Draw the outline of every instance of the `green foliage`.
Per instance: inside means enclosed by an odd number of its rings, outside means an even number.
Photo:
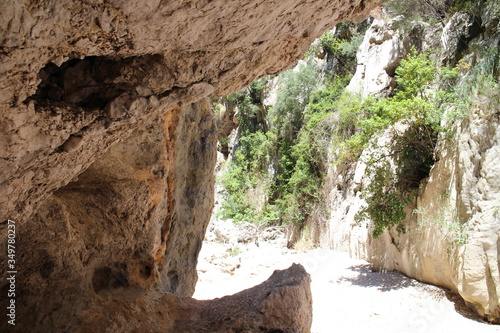
[[[263,223],[282,224],[291,223],[302,224],[319,200],[319,193],[324,177],[323,170],[331,130],[325,124],[325,120],[334,110],[335,100],[340,96],[349,78],[333,77],[323,85],[318,80],[318,70],[313,62],[302,62],[294,70],[283,73],[278,79],[279,90],[274,108],[268,112],[266,121],[269,125],[268,130],[263,130],[263,126],[255,126],[254,112],[262,107],[258,92],[267,89],[265,85],[253,84],[250,88],[232,95],[230,99],[237,104],[240,123],[238,146],[226,173],[219,180],[225,190],[227,198],[223,203],[219,214],[224,218],[231,218],[236,221],[249,221]],[[257,190],[266,202],[255,203],[251,197]]]
[[[462,74],[462,78],[455,81],[453,92],[450,97],[450,104],[455,105],[452,101],[460,101],[458,110],[461,111],[470,109],[472,105],[478,105],[485,108],[496,108],[500,103],[500,85],[498,80],[500,73],[500,48],[494,46],[479,50],[477,55],[480,59],[474,66],[463,61],[459,62],[457,68]]]
[[[431,124],[412,123],[404,132],[395,134],[393,139],[392,150],[395,154],[394,158],[397,166],[397,178],[395,182],[396,187],[404,193],[410,192],[414,189],[418,188],[422,179],[426,178],[429,174],[430,170],[434,164],[434,151],[437,141],[438,132]]]
[[[498,81],[499,48],[482,49],[480,60],[474,67],[462,61],[454,68],[436,68],[426,54],[418,54],[413,49],[396,70],[397,87],[393,97],[381,99],[368,98],[362,101],[347,95],[338,106],[344,128],[352,128],[342,143],[340,161],[345,163],[357,158],[363,149],[376,146],[370,140],[375,134],[392,127],[392,143],[386,147],[387,155],[382,157],[372,153],[367,162],[368,173],[372,175],[372,182],[362,190],[366,204],[356,217],[358,222],[369,220],[373,222],[373,237],[377,237],[386,229],[395,226],[402,227],[401,223],[405,218],[404,208],[407,204],[412,192],[418,187],[422,179],[427,177],[434,162],[434,151],[439,133],[446,131],[441,124],[444,119],[448,125],[465,116],[465,110],[470,110],[472,105],[488,108],[498,107],[500,100],[500,91]],[[466,239],[458,223],[441,223],[456,236],[456,242],[461,243]],[[442,89],[432,92],[431,85],[437,86]],[[397,130],[395,124],[400,128],[406,126],[404,130]],[[394,166],[387,162],[390,158],[394,162]]]
[[[378,237],[386,229],[395,227],[403,231],[402,222],[406,218],[405,209],[423,179],[427,177],[434,162],[434,150],[439,133],[446,131],[444,127],[461,118],[472,105],[491,108],[498,107],[500,90],[498,84],[499,50],[495,47],[477,50],[477,62],[461,60],[455,68],[437,67],[427,54],[411,50],[396,70],[396,88],[389,98],[362,97],[342,91],[349,80],[348,75],[338,75],[320,81],[319,69],[311,59],[301,62],[294,70],[281,74],[278,80],[279,89],[275,106],[268,111],[263,105],[264,96],[269,86],[266,78],[254,82],[247,88],[226,98],[238,109],[239,137],[235,153],[226,173],[220,180],[228,197],[222,204],[221,216],[235,220],[277,224],[295,223],[301,226],[311,213],[318,207],[327,165],[327,151],[339,151],[338,166],[348,166],[359,158],[364,150],[368,148],[365,162],[372,181],[361,190],[366,204],[356,216],[358,222],[370,220],[373,224],[373,236]],[[346,25],[322,36],[318,48],[348,69],[363,35]],[[431,13],[438,21],[443,19],[442,8],[449,8],[451,1],[418,0],[414,9],[408,0],[392,0],[388,6],[402,5],[406,14],[421,15],[429,5],[437,10]],[[376,147],[374,140],[381,132],[391,133],[391,141],[384,147]]]
[[[233,108],[237,107],[238,111],[236,115],[240,125],[238,129],[242,136],[257,130],[261,130],[265,128],[264,116],[265,110],[263,110],[262,101],[263,101],[268,78],[264,76],[264,78],[253,81],[250,85],[238,92],[228,95],[226,99],[229,105],[229,108]]]
[[[355,57],[357,49],[361,43],[363,39],[363,35],[358,33],[353,36],[349,35],[345,37],[339,37],[333,32],[330,31],[323,34],[320,38],[321,45],[324,50],[332,55],[350,57]]]
[[[275,154],[274,149],[274,138],[272,132],[265,133],[258,131],[239,138],[240,145],[234,154],[233,159],[229,162],[227,171],[218,180],[224,188],[227,198],[223,202],[219,215],[226,219],[230,218],[236,221],[244,221],[257,222],[263,220],[261,214],[267,215],[269,212],[260,212],[261,208],[249,198],[249,192],[264,183],[268,182],[267,168],[271,163],[270,158]],[[257,193],[263,195],[266,193]]]
[[[405,21],[416,20],[425,18],[426,21],[435,20],[441,22],[445,19],[450,7],[455,0],[389,0],[382,6],[393,15],[405,15]]]
[[[318,69],[313,61],[299,63],[296,69],[285,72],[281,74],[278,81],[278,85],[281,86],[278,92],[275,106],[269,113],[269,119],[273,127],[275,127],[279,135],[289,139],[295,136],[300,129],[303,121],[303,111],[308,103],[310,94],[318,84]]]
[[[425,54],[418,54],[413,49],[402,62],[396,71],[396,81],[398,86],[393,97],[385,98],[378,98],[370,97],[363,100],[358,96],[346,93],[341,97],[337,105],[338,111],[341,116],[339,129],[342,131],[343,147],[341,155],[339,159],[341,162],[345,160],[349,161],[351,156],[359,156],[359,152],[366,148],[374,135],[392,126],[398,122],[412,126],[423,127],[429,127],[428,133],[432,132],[434,137],[439,129],[439,123],[442,117],[442,112],[433,102],[432,98],[427,95],[426,91],[436,74],[436,69]],[[401,140],[406,136],[399,136]]]
[[[223,186],[229,198],[223,201],[221,209],[218,214],[225,219],[231,218],[237,221],[243,221],[252,216],[253,210],[246,198],[246,191],[254,185],[253,180],[248,172],[246,172],[246,166],[241,162],[244,158],[243,154],[237,151],[234,157],[233,162],[229,164],[227,172],[221,177],[218,180]]]
[[[400,223],[406,218],[405,207],[411,200],[402,196],[396,185],[396,177],[392,172],[391,166],[386,161],[376,167],[371,169],[369,173],[371,180],[370,184],[365,188],[361,197],[366,200],[366,206],[361,209],[355,216],[356,222],[360,223],[365,220],[369,220],[373,221],[374,226],[372,234],[375,239],[382,234],[384,230],[396,226],[400,226]]]
[[[460,11],[465,12],[469,12],[474,11],[480,1],[474,0],[453,0],[450,9],[451,13]]]
[[[436,92],[435,103],[439,105],[439,109],[443,114],[446,124],[451,124],[456,121],[465,117],[474,106],[479,106],[483,108],[490,109],[497,107],[500,103],[500,86],[498,80],[500,73],[500,49],[495,46],[479,49],[475,55],[478,59],[475,64],[462,58],[453,69],[444,67],[440,68],[438,82],[441,89]]]
[[[312,44],[309,50],[304,57],[306,59],[313,57],[323,57],[326,55],[330,61],[334,63],[334,71],[336,75],[344,76],[348,73],[354,74],[353,73],[356,67],[356,53],[363,40],[365,32],[368,26],[366,21],[360,24],[355,24],[347,21],[337,24],[334,30],[325,32],[319,39],[318,41]]]
[[[397,99],[407,99],[416,96],[423,98],[425,98],[425,91],[428,87],[435,77],[437,69],[425,53],[418,54],[415,49],[412,49],[405,59],[401,60],[400,66],[396,67],[396,83],[400,86],[396,94]]]
[[[325,33],[320,37],[320,39],[321,45],[326,52],[329,52],[333,54],[341,52],[340,51],[340,49],[342,44],[342,40],[336,38],[334,33],[330,31],[329,31]]]
[[[372,176],[370,184],[364,188],[362,196],[367,203],[356,217],[356,221],[370,220],[374,223],[373,237],[378,237],[385,229],[400,225],[406,217],[404,210],[413,189],[418,188],[421,180],[428,176],[430,169],[434,163],[434,151],[442,117],[442,112],[427,92],[429,85],[435,78],[437,69],[428,58],[426,54],[418,54],[413,49],[400,64],[396,71],[397,88],[393,97],[379,99],[369,98],[362,102],[360,108],[359,101],[351,102],[357,107],[347,104],[342,112],[344,121],[358,121],[355,125],[358,131],[345,141],[341,157],[348,160],[368,147],[375,147],[374,143],[370,144],[372,136],[392,127],[392,143],[386,147],[387,154],[380,156],[380,149],[373,151],[367,162],[367,172]],[[396,163],[393,167],[389,162],[390,158]],[[396,129],[395,124],[404,129]]]
[[[337,100],[342,94],[345,87],[349,82],[350,76],[341,77],[335,76],[327,82],[326,86],[318,88],[311,92],[309,102],[305,110],[305,116],[307,121],[310,121],[313,116],[317,115],[323,115],[331,112],[336,108]],[[316,126],[318,122],[315,122],[311,125]]]
[[[276,180],[276,190],[273,196],[276,198],[276,203],[283,213],[281,220],[300,224],[307,218],[319,200],[319,192],[324,180],[324,171],[326,159],[326,153],[330,139],[331,131],[324,120],[335,110],[335,101],[341,94],[348,81],[347,77],[332,77],[325,85],[309,92],[308,103],[302,111],[302,123],[298,132],[293,136],[285,136],[279,141],[280,153],[280,163]]]
[[[218,180],[224,188],[227,198],[223,201],[221,209],[217,214],[226,219],[230,218],[236,221],[259,221],[259,210],[258,203],[249,199],[249,192],[266,182],[266,174],[267,168],[270,163],[270,158],[274,153],[274,138],[272,133],[265,133],[266,124],[262,116],[264,93],[267,86],[267,78],[254,81],[249,87],[227,97],[228,102],[233,104],[238,110],[237,115],[239,122],[239,135],[238,146],[231,161],[228,163],[227,170]]]
[[[239,247],[236,246],[236,247],[229,248],[227,251],[228,253],[231,257],[235,257],[243,253],[243,249],[242,251]]]
[[[400,25],[399,28],[407,29],[412,27],[408,23],[420,20],[430,23],[439,22],[444,26],[446,22],[451,16],[457,12],[465,12],[476,16],[480,16],[481,12],[492,11],[492,17],[498,16],[500,9],[500,2],[489,0],[390,0],[382,5],[392,16],[403,15],[405,19],[399,21]]]

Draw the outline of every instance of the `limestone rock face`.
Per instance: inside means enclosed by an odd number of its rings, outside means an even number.
[[[406,234],[388,232],[376,240],[371,240],[368,245],[369,259],[378,268],[391,270],[396,269],[422,281],[449,288],[459,293],[470,307],[489,320],[500,323],[500,254],[500,228],[498,207],[500,207],[500,172],[498,167],[500,148],[500,139],[498,107],[492,109],[476,107],[470,116],[454,129],[454,136],[441,143],[439,160],[434,166],[419,198],[414,212],[409,211]]]
[[[0,184],[3,195],[0,199],[2,210],[0,220],[10,219],[27,220],[35,207],[47,194],[66,184],[88,167],[92,160],[118,140],[127,136],[149,116],[181,103],[188,103],[210,95],[223,95],[246,85],[259,76],[278,73],[292,65],[305,51],[314,38],[340,20],[353,19],[366,15],[371,6],[382,1],[347,0],[311,2],[295,0],[272,3],[254,0],[230,5],[225,1],[147,1],[104,1],[76,2],[67,0],[25,4],[18,2],[0,4],[0,45],[3,49],[0,54],[1,162]]]
[[[357,68],[355,74],[346,89],[354,93],[360,94],[364,97],[370,95],[379,94],[383,95],[389,92],[395,86],[394,77],[394,71],[397,66],[406,53],[401,37],[398,33],[396,27],[398,22],[391,20],[387,22],[382,19],[375,19],[365,35],[364,39],[357,52]]]
[[[120,0],[60,1],[27,2],[17,1],[0,3],[0,219],[0,233],[5,240],[8,219],[16,221],[16,267],[20,273],[16,284],[17,320],[16,331],[55,332],[77,327],[74,320],[106,296],[110,302],[129,289],[172,293],[187,296],[192,293],[196,279],[195,264],[213,204],[213,172],[217,131],[205,97],[226,94],[241,88],[260,76],[277,73],[293,65],[316,37],[339,21],[364,17],[380,0],[305,1],[301,0],[275,1],[250,0],[231,3],[222,0],[208,1],[128,1]],[[6,295],[5,256],[0,256],[2,271],[1,292]],[[114,326],[108,329],[113,332],[126,331],[126,326]],[[1,241],[0,252],[6,253],[6,242]],[[165,315],[176,310],[166,307]],[[129,305],[141,309],[139,303]]]
[[[71,316],[82,311],[96,300],[125,292],[129,288],[159,289],[163,291],[187,296],[193,293],[197,278],[195,269],[205,230],[213,204],[214,167],[217,135],[208,100],[170,110],[163,116],[155,117],[142,128],[136,130],[125,140],[114,145],[75,179],[46,198],[28,223],[18,225],[17,265],[21,273],[16,286],[19,293],[15,299],[19,303],[17,328],[35,322],[39,331],[67,331]]]
[[[467,47],[468,42],[479,34],[481,30],[481,23],[477,18],[470,14],[461,12],[456,12],[443,29],[441,40],[443,48],[443,57],[448,63],[455,64],[461,59]]]
[[[357,67],[355,73],[346,89],[353,93],[359,94],[364,97],[371,95],[377,95],[385,97],[391,93],[396,84],[395,79],[395,71],[401,60],[408,52],[413,47],[418,50],[427,49],[437,49],[440,41],[433,37],[438,33],[437,28],[424,22],[414,25],[409,33],[403,33],[401,27],[405,22],[406,19],[402,16],[391,18],[383,15],[375,18],[365,35],[363,41],[357,52]]]

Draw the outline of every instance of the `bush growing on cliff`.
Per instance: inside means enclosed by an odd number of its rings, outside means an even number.
[[[278,80],[279,89],[275,106],[259,120],[258,115],[263,108],[263,91],[267,88],[262,80],[255,82],[249,87],[228,98],[236,104],[238,109],[239,133],[236,151],[225,175],[219,179],[228,197],[223,202],[220,214],[225,218],[231,218],[237,221],[247,221],[271,223],[302,220],[303,202],[296,199],[305,193],[310,195],[318,186],[318,176],[310,170],[315,169],[310,157],[301,156],[309,150],[303,149],[305,142],[297,146],[304,123],[304,110],[308,104],[311,92],[318,84],[318,70],[313,61],[302,63],[294,70],[283,73]],[[258,193],[264,200],[255,200],[251,195]],[[269,174],[269,169],[275,170]]]
[[[339,111],[342,116],[339,128],[345,128],[340,141],[341,152],[339,162],[346,164],[358,158],[363,150],[371,147],[372,152],[367,159],[367,173],[372,176],[372,182],[363,189],[363,194],[366,204],[356,216],[357,222],[368,221],[373,222],[373,237],[378,237],[385,229],[400,225],[406,217],[403,208],[411,201],[412,193],[428,175],[435,161],[434,151],[439,133],[446,132],[445,126],[449,126],[464,117],[472,105],[488,108],[497,108],[500,94],[498,87],[499,49],[494,47],[481,50],[478,54],[479,60],[474,66],[461,60],[455,68],[436,67],[426,54],[418,54],[415,50],[411,51],[396,70],[396,78],[397,86],[392,97],[382,99],[368,98],[364,100],[346,94],[338,105]],[[376,143],[370,140],[377,134],[391,129],[392,141],[385,147],[386,155],[380,155],[381,149],[375,149]]]
[[[366,206],[356,214],[355,219],[358,223],[367,220],[373,221],[373,228],[372,235],[375,239],[382,234],[384,230],[396,226],[400,226],[400,223],[406,218],[405,207],[410,201],[407,197],[403,196],[397,185],[397,176],[393,174],[391,166],[387,161],[383,161],[375,167],[368,169],[368,174],[371,178],[371,182],[364,189],[361,197],[366,200]]]
[[[277,203],[283,213],[282,220],[292,222],[300,225],[310,214],[319,201],[319,192],[324,181],[324,170],[326,166],[326,155],[331,135],[331,130],[325,120],[334,110],[335,101],[340,95],[348,81],[346,78],[334,77],[326,85],[311,92],[309,102],[303,111],[303,124],[289,151],[289,155],[284,155],[289,166],[289,172],[280,180],[279,197]]]
[[[340,76],[344,76],[348,74],[354,74],[356,67],[356,53],[364,38],[364,35],[369,25],[367,19],[360,24],[355,24],[351,22],[342,22],[336,25],[335,29],[326,32],[320,37],[318,41],[312,44],[305,56],[305,60],[314,57],[326,57],[328,62],[333,68],[334,75]]]
[[[311,93],[318,84],[318,70],[313,62],[308,62],[299,65],[296,69],[282,74],[279,82],[282,86],[278,93],[275,106],[269,115],[270,121],[277,135],[277,160],[273,185],[270,192],[270,204],[275,206],[280,213],[279,220],[283,223],[299,223],[306,218],[309,205],[314,201],[321,182],[321,175],[316,161],[310,155],[317,151],[314,143],[305,132],[309,119],[304,111],[310,102]]]
[[[337,25],[334,33],[326,33],[320,39],[316,48],[312,47],[303,61],[292,70],[281,74],[277,81],[278,90],[274,107],[266,110],[263,105],[263,95],[267,88],[263,81],[255,82],[248,88],[227,97],[238,109],[237,116],[240,123],[238,142],[235,148],[236,152],[228,166],[228,170],[220,180],[226,192],[226,199],[223,203],[220,215],[237,220],[258,221],[265,223],[294,223],[302,225],[319,201],[319,193],[325,178],[324,172],[333,129],[330,115],[336,110],[336,101],[349,81],[348,73],[353,72],[356,65],[355,57],[356,51],[363,38],[368,23],[358,25],[346,22]],[[327,63],[335,68],[338,75],[326,75],[319,70],[316,57],[322,52],[327,58]],[[258,193],[264,199],[257,202],[250,197]]]
[[[271,134],[266,132],[267,126],[265,118],[265,112],[262,102],[264,98],[264,92],[267,86],[267,78],[254,81],[249,87],[227,97],[228,103],[237,108],[238,128],[238,143],[231,160],[228,164],[226,173],[221,176],[218,180],[223,187],[227,198],[222,202],[221,209],[218,214],[224,218],[230,218],[236,221],[252,221],[257,222],[259,218],[259,208],[255,200],[250,199],[248,193],[267,181],[267,168],[270,163],[270,158],[274,153],[274,141]]]
[[[279,136],[288,139],[293,139],[303,124],[303,112],[309,101],[310,94],[315,88],[319,84],[318,79],[319,73],[316,64],[312,61],[300,62],[295,69],[282,73],[277,81],[280,88],[278,91],[275,105],[269,113],[269,121]]]
[[[375,144],[370,141],[374,135],[390,128],[392,137],[391,143],[383,149],[374,150],[367,161],[367,171],[371,178],[371,183],[363,189],[362,195],[366,202],[366,206],[362,208],[355,218],[359,222],[369,220],[373,222],[373,237],[378,237],[385,229],[397,226],[406,218],[404,208],[408,202],[411,191],[419,186],[421,180],[428,176],[430,169],[434,163],[434,150],[440,128],[442,112],[434,100],[434,96],[427,91],[429,86],[436,76],[437,70],[426,54],[419,54],[413,49],[396,70],[396,81],[398,85],[393,97],[376,100],[372,98],[363,102],[362,114],[356,125],[359,129],[357,133],[345,141],[345,149],[343,153],[353,155],[349,151],[355,150],[360,151],[370,146],[374,148]],[[384,149],[388,152],[384,155],[379,153]],[[396,165],[387,162],[392,159]]]
[[[259,92],[266,90],[265,86],[254,84],[249,88],[227,98],[236,102],[240,124],[238,144],[233,159],[228,166],[228,170],[219,180],[225,189],[227,197],[219,214],[226,218],[266,223],[291,223],[302,224],[319,200],[319,191],[323,183],[326,155],[332,130],[324,120],[331,114],[335,107],[335,101],[349,81],[348,78],[333,77],[322,86],[318,78],[318,69],[313,61],[301,63],[296,69],[282,74],[278,80],[279,89],[275,106],[268,113],[263,125],[256,124],[255,114],[263,108]],[[264,198],[257,203],[250,197],[257,193]]]
[[[443,22],[451,6],[457,2],[465,2],[470,0],[391,0],[386,2],[383,6],[395,16],[398,15],[404,15],[407,20],[426,18],[428,20],[436,20],[439,22]]]

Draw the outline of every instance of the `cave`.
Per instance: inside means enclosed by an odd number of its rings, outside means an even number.
[[[288,1],[274,4],[253,0],[230,4],[223,0],[203,1],[123,1],[119,0],[80,2],[64,0],[57,2],[38,1],[0,3],[0,73],[0,234],[2,257],[1,309],[16,304],[0,324],[0,331],[34,332],[310,332],[312,320],[311,278],[303,266],[293,264],[289,268],[275,271],[265,282],[229,296],[207,300],[192,299],[198,277],[196,267],[214,204],[214,175],[219,128],[212,109],[210,98],[226,96],[267,75],[276,75],[292,67],[301,59],[315,39],[338,22],[346,20],[360,21],[383,0]],[[7,236],[15,224],[15,242]],[[15,274],[15,292],[8,279]]]
[[[57,104],[78,107],[85,109],[104,109],[106,105],[117,97],[125,93],[132,97],[138,96],[145,93],[140,88],[148,85],[149,74],[157,66],[165,67],[163,56],[158,54],[115,59],[111,57],[101,56],[90,56],[81,58],[73,58],[64,62],[59,66],[50,61],[38,73],[39,82],[35,94],[29,97],[26,102],[33,100],[38,105],[45,106]],[[152,90],[146,93],[153,94]],[[164,87],[168,91],[168,86]]]

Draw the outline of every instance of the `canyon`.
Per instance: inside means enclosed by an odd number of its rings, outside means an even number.
[[[218,215],[223,218],[265,225],[287,225],[288,247],[329,249],[348,253],[351,257],[368,261],[375,272],[399,271],[416,280],[445,288],[464,300],[465,304],[486,321],[498,324],[500,319],[500,247],[498,150],[499,146],[499,109],[500,5],[490,1],[389,1],[360,24],[342,23],[320,37],[297,66],[281,75],[256,81],[241,91],[214,102],[218,122],[226,123],[224,134],[219,136],[222,197]]]

